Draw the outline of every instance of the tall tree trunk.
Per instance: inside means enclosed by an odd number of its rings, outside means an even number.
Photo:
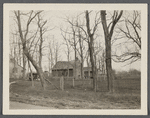
[[[48,64],[49,72],[50,74],[51,72],[50,60],[48,56],[48,62],[49,66]]]
[[[108,84],[108,88],[109,92],[113,92],[113,81],[114,77],[112,71],[111,56],[111,40],[113,33],[114,28],[117,22],[118,22],[122,15],[123,11],[119,12],[121,13],[119,15],[115,10],[114,13],[112,23],[110,30],[109,32],[109,27],[107,26],[106,15],[106,11],[104,10],[101,11],[101,16],[102,24],[104,32],[105,40],[105,47],[106,51],[105,49],[106,55],[106,61],[105,59],[106,65],[107,76]]]
[[[105,46],[106,44],[106,61],[105,59],[106,63],[106,67],[108,82],[108,90],[111,92],[113,92],[113,78],[114,80],[112,70],[112,66],[111,62],[112,64],[111,60],[112,62],[111,57],[111,41],[108,36],[105,41],[106,42]]]
[[[70,61],[69,56],[70,58],[70,55],[69,48],[67,54],[68,52],[67,57],[68,63]],[[69,79],[69,68],[67,66],[68,76],[67,76]]]
[[[33,58],[29,53],[27,48],[25,46],[23,51],[26,56],[28,59],[29,61],[30,59],[30,61],[36,70],[40,78],[42,86],[44,90],[46,89],[46,85],[44,84],[46,84],[44,78],[45,80],[44,75],[42,68],[40,68],[37,64],[33,59]]]
[[[93,56],[94,52],[93,41],[94,41],[93,37],[94,33],[91,33],[90,24],[89,17],[89,13],[90,12],[86,11],[86,22],[87,32],[89,37],[88,42],[90,54],[90,61],[92,66],[92,70],[93,84],[93,88],[96,93],[97,89],[97,82],[96,69],[94,59],[94,54]]]
[[[75,60],[75,61],[74,65],[75,63],[74,67],[75,65],[74,70],[74,77],[76,80],[76,65],[77,67],[76,62],[77,60],[76,59],[77,55],[76,50],[76,46],[75,33],[74,29],[72,27],[73,33],[73,37],[74,43],[73,41],[74,45],[75,57],[74,56]]]
[[[39,53],[39,65],[42,69],[42,50],[40,48]]]
[[[20,41],[18,41],[19,53],[19,64],[21,67],[21,48]]]
[[[44,25],[48,22],[47,21],[43,21],[41,24],[42,18],[41,20],[41,15],[40,14],[36,15],[38,16],[38,20],[37,24],[40,31],[40,39],[39,52],[39,65],[41,69],[42,67],[42,49],[43,43],[43,39],[44,27],[43,29]]]
[[[58,48],[59,48],[57,43],[56,42],[55,53],[55,65],[57,63],[58,59]]]
[[[107,26],[106,17],[106,11],[101,11],[102,26],[103,26],[105,37],[105,48],[106,56],[105,60],[106,66],[107,75],[108,87],[109,92],[113,92],[113,82],[112,84],[113,80],[112,71],[111,56],[111,40]]]
[[[75,58],[74,73],[73,72],[74,75],[73,80],[73,88],[75,85],[75,81],[74,80],[78,79],[77,78],[76,75],[77,77],[76,71],[77,67],[76,63],[77,61],[76,56],[77,58],[76,46],[75,33],[74,29],[72,27],[73,32],[73,36],[74,44]]]
[[[53,64],[53,54],[52,50],[51,43],[49,43],[50,47],[49,46],[50,56],[51,61],[50,64],[50,68],[52,72]],[[50,61],[50,60],[49,59],[49,61]]]
[[[88,72],[88,76],[90,80],[90,70],[89,57],[89,49],[88,52],[87,58],[86,62],[87,60]]]
[[[81,62],[81,79],[84,79],[83,68],[83,59]]]
[[[32,70],[30,64],[29,60],[28,59],[28,63],[30,71],[30,75],[29,76],[31,75],[32,87],[34,87],[34,83]]]
[[[93,88],[96,93],[97,87],[96,89],[97,84],[97,80],[96,82],[97,79],[96,76],[97,78],[96,73],[94,59],[94,55],[93,57],[94,52],[92,44],[92,43],[93,42],[89,43],[90,56],[90,60],[92,67],[92,74],[93,84]],[[92,37],[91,38],[92,40]]]
[[[27,78],[26,77],[26,58],[24,52],[23,54],[23,79]]]
[[[79,29],[78,33],[79,31],[79,39],[80,51],[81,63],[81,78],[83,79],[84,78],[83,69],[83,62],[84,64],[83,59],[83,50],[81,38],[80,29]]]
[[[18,28],[22,44],[23,48],[23,52],[27,58],[29,61],[30,59],[30,61],[36,70],[40,78],[41,82],[41,84],[44,90],[45,90],[45,86],[46,88],[45,84],[44,75],[42,68],[40,68],[33,58],[29,52],[29,49],[26,45],[26,39],[29,29],[29,25],[31,22],[31,20],[29,20],[29,22],[27,24],[27,28],[24,36],[23,34],[21,26],[20,13],[20,11],[16,11],[18,12],[15,11],[15,14],[18,22]],[[32,20],[34,18],[33,16]]]
[[[13,71],[14,69],[13,73],[15,80],[16,78],[16,71],[15,73],[16,69],[16,47],[14,47],[14,64]]]
[[[40,39],[39,52],[39,65],[41,69],[42,67],[42,48],[43,40],[42,33],[42,29],[40,27]]]

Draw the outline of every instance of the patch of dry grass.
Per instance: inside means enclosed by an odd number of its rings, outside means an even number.
[[[96,92],[96,93],[92,91],[92,86],[87,86],[87,84],[83,85],[81,81],[75,82],[75,88],[72,88],[71,84],[69,84],[69,82],[65,84],[65,89],[64,91],[58,90],[53,86],[51,85],[47,85],[47,89],[43,90],[41,86],[41,83],[37,81],[33,82],[35,83],[35,87],[31,87],[31,81],[27,81],[23,80],[22,81],[18,81],[18,82],[11,85],[10,94],[10,100],[13,101],[17,101],[25,103],[33,104],[38,105],[52,107],[59,109],[109,109],[140,109],[140,102],[141,104],[140,97],[140,92],[131,91],[128,93],[114,92],[116,93],[111,94],[107,92]],[[53,83],[57,86],[59,86],[59,81],[53,81]]]

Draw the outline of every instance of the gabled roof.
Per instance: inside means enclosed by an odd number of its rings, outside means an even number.
[[[73,69],[73,63],[72,63],[69,61],[70,62],[66,61],[59,61],[54,65],[53,70],[56,69]]]
[[[52,70],[59,69],[73,69],[75,65],[75,63],[76,61],[76,65],[77,67],[80,66],[80,61],[78,60],[75,61],[74,59],[73,61],[58,61],[54,66]]]

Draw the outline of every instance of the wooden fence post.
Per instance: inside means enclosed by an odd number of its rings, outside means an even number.
[[[74,81],[75,78],[73,76],[73,89],[74,87],[74,83],[75,79]]]
[[[64,77],[62,75],[62,92],[64,89]]]
[[[63,92],[64,88],[64,77],[62,77],[64,76],[60,77],[60,88]]]

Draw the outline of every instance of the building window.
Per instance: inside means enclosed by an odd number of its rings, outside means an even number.
[[[73,77],[73,69],[69,69],[69,77]]]

